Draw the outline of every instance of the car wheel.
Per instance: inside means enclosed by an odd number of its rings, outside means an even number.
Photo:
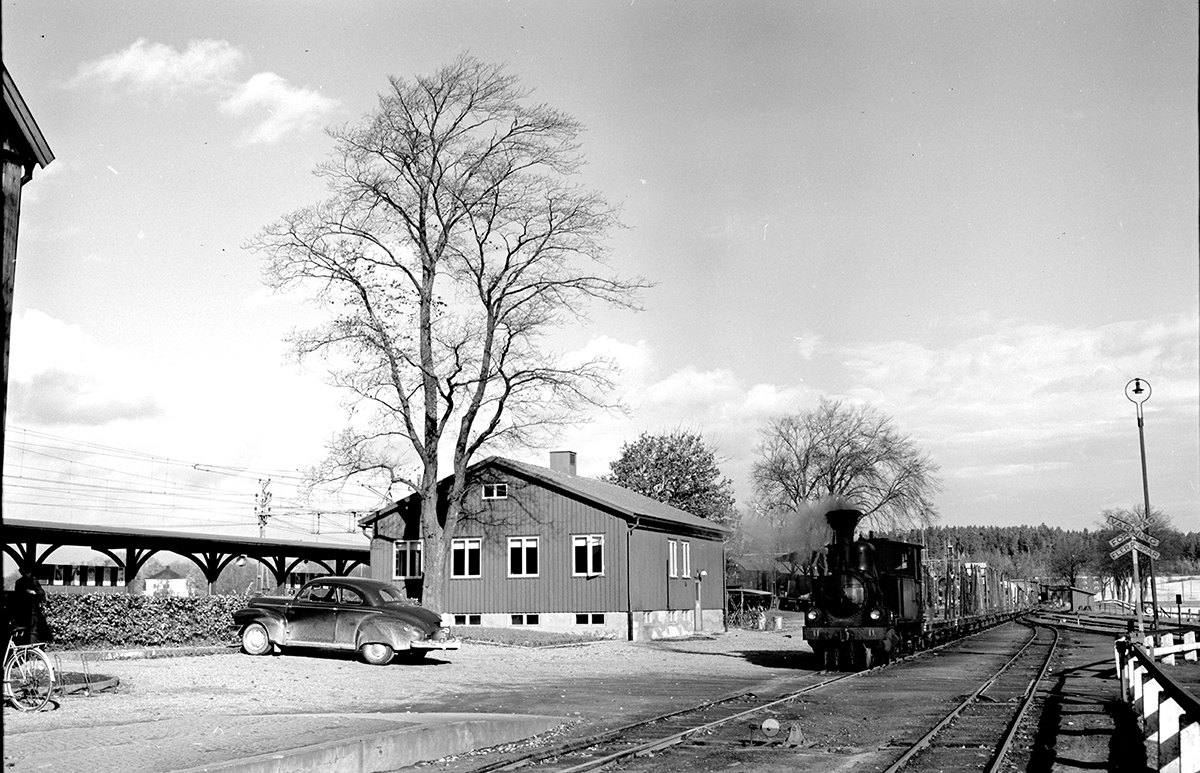
[[[243,651],[252,655],[265,655],[271,651],[272,645],[268,634],[264,626],[259,623],[251,623],[243,629],[241,638]]]
[[[366,663],[373,665],[385,665],[390,662],[393,656],[393,649],[386,644],[374,643],[363,644],[360,650],[361,656]]]

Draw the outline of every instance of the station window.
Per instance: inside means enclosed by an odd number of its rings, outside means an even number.
[[[451,578],[477,578],[481,576],[481,538],[465,538],[452,540],[452,557]]]
[[[605,613],[579,613],[575,615],[576,625],[605,625]]]
[[[511,617],[511,622],[513,626],[528,625],[538,625],[540,619],[539,614],[513,614]]]
[[[678,541],[669,538],[667,543],[668,547],[668,552],[667,565],[669,577],[678,577]]]
[[[454,625],[459,626],[477,626],[481,625],[481,614],[456,614],[454,617]]]
[[[393,577],[397,579],[412,578],[418,578],[422,576],[422,558],[421,541],[396,541],[395,546],[395,563]]]
[[[506,499],[508,496],[508,487],[506,483],[490,483],[482,485],[482,499],[487,500]]]
[[[604,549],[604,535],[572,535],[573,557],[573,576],[589,576],[602,575],[604,571],[603,553]]]
[[[509,555],[509,577],[537,577],[539,572],[538,557],[538,547],[539,539],[535,537],[509,537],[508,541]]]

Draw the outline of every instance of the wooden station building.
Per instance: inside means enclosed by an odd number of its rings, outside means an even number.
[[[724,542],[729,529],[611,483],[576,475],[575,452],[553,451],[549,468],[492,456],[469,467],[465,507],[451,545],[442,612],[447,625],[526,626],[555,631],[593,632],[636,640],[686,636],[698,630],[724,630]],[[421,598],[424,583],[419,498],[414,494],[359,520],[371,537],[371,575],[405,588],[410,597]],[[439,484],[448,490],[449,477]]]

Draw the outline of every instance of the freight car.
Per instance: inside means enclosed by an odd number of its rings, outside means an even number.
[[[834,536],[826,551],[827,574],[813,578],[811,599],[805,614],[803,638],[829,669],[864,669],[931,644],[995,624],[1036,603],[1036,594],[1020,581],[1009,580],[983,564],[942,561],[927,565],[922,545],[871,536],[855,540],[855,531],[863,513],[852,509],[836,509],[825,514]]]

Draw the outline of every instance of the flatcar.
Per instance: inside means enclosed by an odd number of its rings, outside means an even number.
[[[855,531],[864,514],[854,509],[830,510],[825,516],[835,536],[827,549],[828,574],[814,578],[810,604],[805,614],[803,637],[828,668],[856,669],[867,668],[887,660],[894,654],[922,646],[925,617],[925,597],[923,590],[922,546],[883,538],[855,539]]]

